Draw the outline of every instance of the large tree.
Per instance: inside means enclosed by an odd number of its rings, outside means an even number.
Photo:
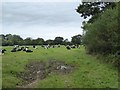
[[[24,41],[24,44],[27,45],[33,45],[32,42],[32,38],[31,37],[27,37]]]
[[[18,35],[13,35],[12,38],[13,44],[16,45],[22,45],[23,43],[23,39]]]
[[[36,39],[32,39],[31,43],[32,41],[32,45],[43,45],[44,43],[44,39],[42,38],[38,38]]]
[[[71,42],[74,44],[81,44],[82,35],[78,34],[78,35],[73,36]]]
[[[37,45],[43,45],[45,41],[44,40],[43,38],[38,38],[36,39]]]
[[[56,44],[62,44],[62,43],[64,39],[63,37],[55,37],[54,42]]]

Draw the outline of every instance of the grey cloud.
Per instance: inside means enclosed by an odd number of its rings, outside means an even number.
[[[3,6],[3,20],[5,23],[6,24],[19,23],[17,24],[22,23],[24,26],[24,24],[28,25],[33,24],[37,24],[41,25],[48,24],[52,25],[59,24],[57,25],[64,23],[69,23],[76,22],[76,23],[80,21],[82,19],[78,19],[79,15],[77,15],[76,11],[75,13],[75,9],[77,4],[68,2],[67,3],[63,2],[65,3],[57,3],[53,2],[55,3],[5,3]]]

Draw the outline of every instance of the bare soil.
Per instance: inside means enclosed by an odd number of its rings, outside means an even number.
[[[33,84],[37,83],[38,80],[41,80],[45,78],[50,74],[52,73],[61,74],[68,74],[72,72],[74,68],[74,67],[73,65],[69,65],[62,61],[52,60],[47,61],[49,62],[38,61],[34,61],[30,62],[26,65],[25,70],[24,72],[21,72],[17,74],[18,77],[23,79],[23,82],[21,86],[24,87],[30,88],[34,86]]]

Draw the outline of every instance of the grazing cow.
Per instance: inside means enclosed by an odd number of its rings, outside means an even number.
[[[70,50],[71,49],[69,45],[65,47],[68,49],[66,50]]]

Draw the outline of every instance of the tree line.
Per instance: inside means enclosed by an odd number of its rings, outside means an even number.
[[[49,40],[45,40],[42,38],[33,39],[30,37],[26,37],[28,38],[24,39],[18,35],[6,34],[7,35],[1,34],[0,37],[1,42],[2,41],[0,45],[5,46],[21,45],[49,45],[47,44],[52,45],[59,45],[57,44],[66,45],[81,44],[82,40],[80,39],[82,39],[82,35],[78,34],[78,35],[73,36],[71,41],[68,41],[68,39],[64,39],[63,37],[55,37],[55,39],[54,40],[48,39]]]

